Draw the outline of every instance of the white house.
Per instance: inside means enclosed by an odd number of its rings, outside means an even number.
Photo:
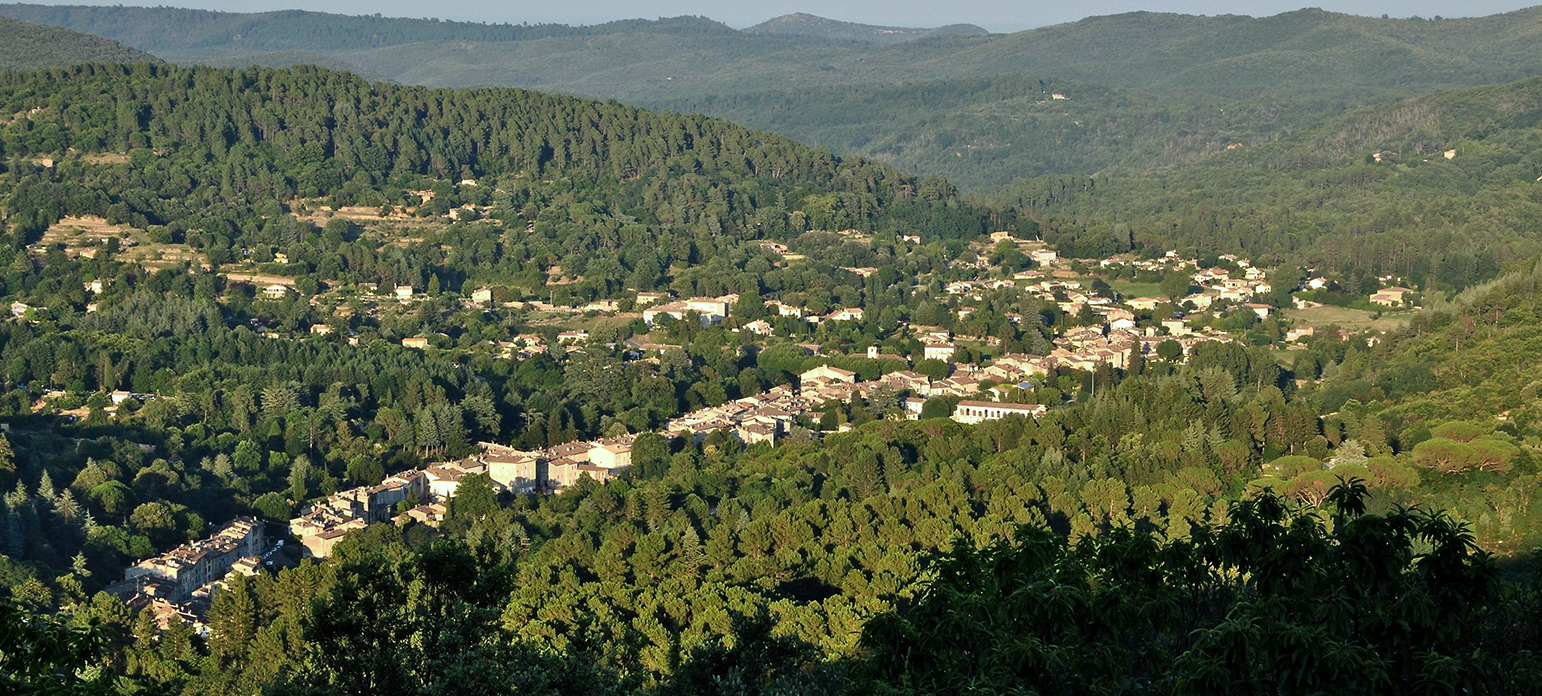
[[[1016,404],[966,400],[958,403],[952,415],[953,420],[966,424],[975,424],[986,421],[1000,419],[1009,415],[1019,415],[1034,418],[1047,412],[1047,407],[1041,404]]]
[[[950,361],[956,351],[956,347],[950,343],[930,343],[925,345],[923,355],[924,359],[933,359],[945,361]]]

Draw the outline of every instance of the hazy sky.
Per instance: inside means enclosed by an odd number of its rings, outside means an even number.
[[[800,11],[843,20],[883,25],[924,26],[968,22],[996,31],[1011,31],[1080,19],[1087,16],[1142,10],[1205,14],[1244,14],[1260,16],[1298,9],[1311,0],[1085,0],[1073,3],[1030,0],[783,0],[569,0],[562,2],[543,0],[324,0],[159,0],[135,2],[131,0],[68,0],[49,4],[170,5],[232,11],[258,11],[276,9],[306,9],[347,14],[383,14],[389,16],[426,17],[472,21],[590,24],[617,19],[686,15],[704,15],[740,28],[786,13]],[[1365,15],[1420,16],[1478,16],[1510,11],[1536,4],[1538,0],[1324,0],[1317,4],[1328,10]]]

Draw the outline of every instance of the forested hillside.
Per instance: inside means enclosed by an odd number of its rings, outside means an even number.
[[[6,47],[0,54],[0,70],[20,70],[44,67],[57,67],[90,62],[158,62],[158,58],[112,40],[93,35],[42,24],[37,24],[0,17],[0,44]]]
[[[186,69],[148,66],[92,66],[45,73],[0,75],[2,108],[29,114],[11,127],[4,154],[15,157],[66,153],[128,153],[128,161],[99,167],[76,160],[58,169],[19,169],[7,211],[21,236],[36,234],[66,215],[99,215],[186,241],[216,264],[233,258],[233,248],[280,240],[265,207],[297,197],[327,197],[342,204],[399,205],[405,202],[402,186],[425,176],[454,181],[525,173],[534,189],[582,184],[593,213],[622,225],[622,215],[658,220],[659,229],[693,230],[742,238],[796,234],[787,214],[798,211],[826,230],[870,225],[891,231],[920,231],[951,238],[969,238],[1012,222],[957,197],[947,182],[914,180],[880,164],[831,156],[783,138],[700,116],[658,115],[628,107],[514,90],[442,91],[368,84],[355,76],[307,68],[291,71]]]
[[[116,39],[175,61],[196,62],[272,50],[308,50],[371,68],[396,81],[439,86],[490,85],[529,86],[602,97],[663,99],[840,84],[869,84],[1011,74],[1048,75],[1106,86],[1155,91],[1201,91],[1236,99],[1353,88],[1418,93],[1449,87],[1510,81],[1542,72],[1542,60],[1530,48],[1542,30],[1542,9],[1469,19],[1377,19],[1307,9],[1264,18],[1137,13],[1100,17],[1013,34],[978,36],[945,36],[887,46],[836,41],[819,37],[740,32],[711,21],[692,18],[622,22],[586,27],[487,25],[298,12],[234,14],[160,8],[5,5],[0,15],[61,26]],[[187,26],[187,32],[163,32],[164,26]]]
[[[989,34],[977,25],[957,24],[934,28],[918,28],[877,26],[839,21],[802,13],[794,13],[771,19],[743,30],[751,35],[755,33],[813,36],[841,41],[880,44],[893,44],[930,37],[956,35],[976,36]]]
[[[1008,353],[1046,355],[1069,330],[1102,335],[1104,320],[1017,287],[1018,272],[1088,274],[1086,292],[1111,296],[1114,267],[1165,258],[1164,236],[1215,245],[1157,283],[1171,297],[1138,321],[1163,332],[1198,269],[1254,278],[1214,252],[1233,240],[1143,216],[1080,212],[1119,181],[1066,180],[1046,198],[1023,197],[1039,220],[963,197],[950,185],[713,119],[516,90],[401,87],[309,67],[281,70],[100,64],[0,75],[5,188],[0,294],[12,317],[0,325],[0,588],[0,679],[92,685],[125,693],[440,694],[1002,693],[1059,684],[1066,692],[1214,693],[1238,686],[1284,693],[1536,692],[1539,595],[1500,570],[1542,542],[1542,511],[1532,507],[1542,435],[1530,411],[1539,273],[1531,267],[1444,303],[1444,292],[1489,270],[1411,269],[1435,309],[1388,335],[1326,326],[1286,344],[1285,307],[1304,270],[1282,262],[1263,305],[1188,315],[1179,330],[1208,337],[1082,368],[1057,364],[1005,390],[1043,409],[968,426],[946,417],[961,400],[998,384],[914,403],[892,386],[821,401],[793,420],[778,443],[743,443],[725,427],[671,438],[663,426],[689,413],[796,386],[804,369],[831,364],[866,380],[908,368],[936,331],[958,339],[959,369],[979,370]],[[601,484],[587,474],[554,494],[498,492],[484,475],[463,476],[436,522],[378,522],[343,536],[325,561],[292,559],[210,589],[206,636],[106,593],[132,563],[209,534],[210,525],[243,513],[280,525],[336,492],[474,453],[480,440],[533,450],[616,436],[632,437],[629,467]],[[1421,124],[1471,122],[1453,160],[1327,161],[1396,179],[1473,164],[1472,177],[1521,162],[1534,82],[1477,93],[1430,100],[1376,129],[1372,112],[1276,145],[1221,154],[1267,172],[1336,137],[1442,147]],[[733,303],[729,317],[644,320],[636,304],[647,290]],[[1237,237],[1235,246],[1286,256],[1295,242],[1359,239],[1328,221],[1310,237]],[[1077,262],[1035,269],[1036,231]],[[1423,251],[1471,245],[1485,227],[1442,241],[1430,230]],[[816,324],[772,308],[770,297],[824,318]],[[913,368],[949,378],[950,363],[919,358]],[[1511,169],[1504,195],[1524,194]]]
[[[1131,13],[1004,35],[941,35],[889,44],[851,40],[853,36],[902,36],[889,30],[795,15],[739,32],[704,17],[622,21],[587,27],[492,25],[290,11],[247,14],[164,8],[4,5],[0,15],[61,26],[123,41],[176,62],[235,67],[314,64],[396,82],[434,86],[506,85],[618,99],[655,108],[699,111],[774,131],[843,154],[864,155],[984,192],[1042,174],[1083,175],[1153,171],[1234,145],[1259,145],[1320,125],[1352,109],[1394,98],[1466,86],[1507,82],[1542,73],[1542,62],[1529,50],[1542,32],[1542,11],[1535,9],[1472,19],[1380,19],[1306,10],[1262,18]],[[1044,102],[1057,88],[1069,99]]]
[[[1365,96],[1329,92],[1313,97],[1269,98],[1235,101],[1198,93],[1146,93],[1049,78],[1000,76],[885,85],[850,85],[643,103],[674,110],[707,113],[793,137],[803,142],[884,161],[909,171],[946,172],[949,180],[970,189],[992,191],[1019,179],[1051,174],[1133,174],[1158,170],[1235,146],[1260,144],[1315,127],[1364,103]]]
[[[1463,90],[1369,106],[1328,124],[1272,144],[1234,149],[1153,174],[1099,177],[1048,177],[1019,181],[1001,193],[1002,202],[1026,206],[1052,218],[1078,221],[1064,232],[1068,244],[1075,240],[1087,249],[1116,247],[1130,235],[1220,252],[1241,249],[1254,256],[1283,256],[1334,271],[1357,267],[1426,280],[1448,291],[1494,276],[1500,268],[1538,253],[1542,218],[1537,195],[1542,168],[1535,154],[1539,137],[1536,113],[1542,106],[1542,81],[1534,80]]]

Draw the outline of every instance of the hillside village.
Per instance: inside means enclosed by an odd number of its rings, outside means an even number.
[[[741,295],[677,298],[670,292],[639,292],[623,301],[593,301],[575,309],[591,317],[628,316],[638,331],[623,341],[600,345],[583,327],[522,333],[486,346],[497,358],[521,362],[545,354],[561,359],[591,351],[619,352],[626,361],[655,362],[680,346],[659,342],[683,324],[726,329],[742,338],[741,351],[791,345],[812,365],[789,383],[681,414],[663,423],[657,433],[698,446],[711,437],[745,446],[774,446],[785,438],[810,439],[827,430],[846,431],[852,424],[826,418],[832,403],[864,402],[880,405],[890,417],[910,419],[943,415],[966,425],[1012,417],[1035,418],[1071,398],[1066,374],[1096,373],[1156,362],[1181,362],[1202,343],[1250,341],[1247,330],[1269,321],[1287,350],[1314,336],[1313,325],[1284,325],[1271,271],[1229,254],[1206,263],[1171,251],[1150,259],[1123,255],[1094,260],[1066,260],[1044,244],[999,234],[980,246],[973,262],[954,265],[973,277],[939,285],[952,315],[964,321],[995,298],[1034,303],[1056,316],[1055,335],[1042,354],[1003,352],[1005,342],[986,336],[959,335],[942,326],[901,323],[863,348],[844,352],[806,341],[818,327],[865,322],[865,307],[837,307],[821,311],[772,296],[761,298],[766,318],[740,317]],[[599,484],[627,474],[637,433],[527,450],[483,441],[472,456],[392,474],[379,483],[340,491],[301,508],[282,530],[303,557],[325,559],[348,533],[382,521],[438,528],[463,482],[472,477],[499,494],[555,494],[589,479]],[[179,620],[199,626],[211,595],[237,574],[252,575],[284,542],[264,544],[263,523],[243,517],[205,538],[130,567],[116,589],[131,605],[150,607],[162,621]],[[1122,295],[1101,279],[1111,269],[1128,269],[1132,275],[1187,278],[1190,284],[1167,282],[1171,295]],[[351,306],[372,315],[426,299],[410,285],[391,288],[363,287]],[[1334,280],[1306,275],[1287,294],[1296,310],[1320,305],[1304,297],[1333,290]],[[1394,285],[1374,292],[1367,301],[1391,309],[1407,307],[1416,293]],[[462,306],[473,312],[498,305],[492,287],[467,290]],[[261,292],[270,301],[290,301],[295,293],[292,283],[270,283]],[[989,261],[1018,250],[1032,267],[1017,271]],[[563,315],[561,308],[538,302],[502,302],[503,307]],[[155,399],[155,394],[113,393],[110,408]],[[881,366],[870,378],[840,366],[856,359]],[[399,340],[406,349],[435,350],[429,337],[409,336]],[[329,324],[311,324],[309,338],[326,339],[339,329]],[[840,268],[865,279],[875,268]],[[1228,317],[1243,317],[1242,330],[1227,329]],[[106,281],[93,281],[84,289],[99,295]],[[52,393],[44,403],[64,403],[64,393]],[[790,256],[782,245],[766,244],[768,250]],[[1026,320],[1021,313],[1008,312],[1013,325]],[[896,337],[913,350],[895,352]],[[12,308],[15,317],[26,318],[28,308]],[[275,339],[282,334],[256,327]]]

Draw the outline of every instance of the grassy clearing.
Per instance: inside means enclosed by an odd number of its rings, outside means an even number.
[[[1158,283],[1140,283],[1120,280],[1108,283],[1112,288],[1126,298],[1145,297],[1163,297]]]
[[[1286,310],[1285,315],[1299,324],[1317,327],[1336,325],[1349,329],[1372,329],[1380,331],[1388,331],[1397,329],[1407,324],[1412,315],[1411,311],[1392,314],[1384,314],[1379,318],[1374,318],[1374,312],[1326,305],[1302,310]]]

